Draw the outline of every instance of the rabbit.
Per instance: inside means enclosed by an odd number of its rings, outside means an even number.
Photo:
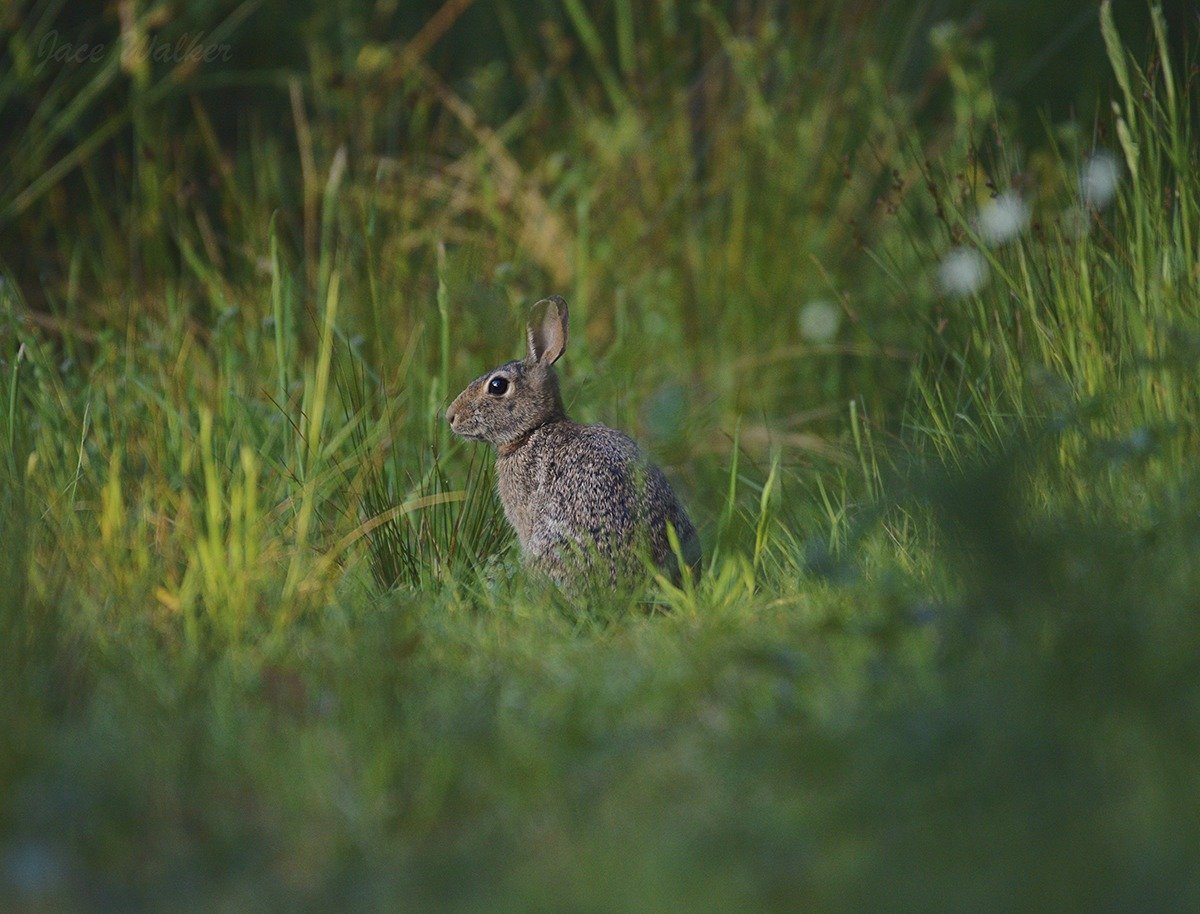
[[[566,415],[554,366],[566,348],[568,337],[568,307],[563,298],[554,295],[533,305],[528,326],[528,352],[524,359],[507,362],[472,381],[449,406],[445,418],[460,437],[485,441],[495,446],[497,487],[507,520],[516,532],[525,562],[568,591],[585,580],[614,587],[636,580],[646,572],[645,555],[678,584],[681,572],[668,536],[668,524],[674,528],[684,560],[697,574],[702,554],[695,528],[661,470],[645,459],[635,442],[625,434],[602,425],[576,424]]]

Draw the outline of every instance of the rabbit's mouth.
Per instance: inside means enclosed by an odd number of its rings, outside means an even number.
[[[460,437],[467,439],[481,441],[486,441],[485,437],[478,428],[474,428],[467,424],[451,420],[450,424],[453,432]]]

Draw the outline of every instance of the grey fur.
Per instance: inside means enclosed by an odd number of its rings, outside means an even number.
[[[553,366],[568,342],[568,313],[565,301],[556,296],[538,302],[532,309],[528,333],[529,353],[523,360],[506,363],[472,381],[447,410],[447,419],[457,435],[489,442],[497,448],[497,488],[507,518],[517,534],[525,560],[565,587],[591,576],[611,585],[635,580],[644,572],[643,555],[678,581],[678,566],[668,540],[667,525],[673,525],[686,563],[698,570],[700,551],[695,529],[660,469],[648,461],[629,437],[605,426],[575,424],[566,415]],[[489,383],[502,377],[508,388],[501,394],[489,391]]]

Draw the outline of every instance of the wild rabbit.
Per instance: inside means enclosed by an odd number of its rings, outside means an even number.
[[[668,535],[668,524],[674,528],[685,562],[698,571],[701,551],[694,527],[660,469],[645,459],[631,438],[606,426],[574,424],[566,415],[553,365],[565,351],[568,337],[568,308],[562,297],[554,296],[534,304],[528,327],[528,353],[524,359],[507,362],[471,382],[449,407],[446,416],[453,431],[463,437],[489,442],[496,447],[498,492],[507,518],[517,534],[525,561],[567,588],[586,580],[614,586],[634,581],[645,572],[645,557],[678,581],[680,572]]]

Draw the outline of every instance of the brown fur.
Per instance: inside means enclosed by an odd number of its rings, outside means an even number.
[[[472,381],[446,412],[452,429],[461,436],[489,442],[496,447],[498,492],[507,518],[516,532],[525,560],[563,586],[592,575],[612,584],[634,580],[644,571],[643,556],[678,579],[678,567],[668,541],[667,524],[674,526],[686,563],[698,569],[700,552],[695,529],[660,469],[645,459],[631,438],[606,426],[574,424],[565,413],[553,365],[567,347],[567,304],[557,296],[534,305],[529,325],[527,358],[506,363]],[[489,385],[498,376],[508,384],[503,393],[489,392]]]

